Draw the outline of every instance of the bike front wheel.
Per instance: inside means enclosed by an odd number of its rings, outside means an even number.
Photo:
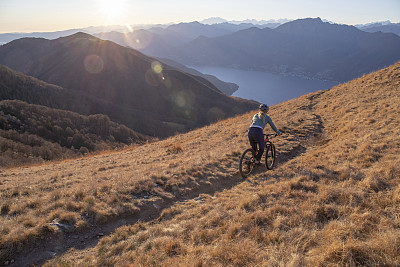
[[[244,180],[249,175],[252,173],[252,172],[255,166],[255,153],[253,149],[249,148],[250,149],[245,150],[241,156],[239,163],[239,170],[240,174]]]
[[[268,144],[266,147],[265,162],[267,169],[272,170],[275,164],[276,153],[275,146],[272,144]]]

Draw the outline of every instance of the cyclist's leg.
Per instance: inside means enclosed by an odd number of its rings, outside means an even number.
[[[257,152],[257,141],[255,137],[254,130],[251,130],[254,128],[250,128],[248,132],[248,137],[250,145],[255,152]]]
[[[260,161],[265,148],[264,138],[263,131],[261,128],[256,128],[252,127],[249,131],[249,141],[251,138],[252,142],[252,146],[255,151],[257,151],[256,159],[259,163]],[[258,152],[257,149],[257,143],[258,145]]]
[[[265,147],[264,137],[261,131],[261,137],[258,138],[257,142],[259,146],[259,148],[258,152],[256,156],[256,159],[259,163],[261,160],[261,158],[263,154]]]

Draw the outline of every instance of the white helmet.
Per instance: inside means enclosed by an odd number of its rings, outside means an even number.
[[[269,107],[265,104],[261,104],[259,107],[259,109],[263,112],[265,112],[269,110]]]

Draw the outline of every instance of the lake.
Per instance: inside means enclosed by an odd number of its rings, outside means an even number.
[[[236,83],[240,88],[232,95],[242,98],[256,100],[257,102],[264,103],[268,105],[272,105],[292,99],[311,92],[328,89],[338,84],[337,82],[327,81],[315,80],[294,76],[289,76],[269,73],[258,71],[250,71],[216,67],[192,66],[187,66],[206,74],[211,74],[223,81]]]

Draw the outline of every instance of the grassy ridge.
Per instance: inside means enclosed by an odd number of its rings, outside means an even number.
[[[272,171],[261,169],[248,180],[242,182],[237,172],[237,161],[242,151],[248,146],[245,132],[253,112],[158,142],[116,153],[28,168],[6,170],[0,173],[2,202],[1,229],[2,259],[9,259],[18,252],[18,245],[44,234],[43,229],[53,231],[49,223],[55,220],[61,221],[77,230],[107,222],[116,216],[141,213],[148,205],[177,202],[162,210],[160,218],[146,223],[142,222],[116,229],[114,233],[103,238],[94,249],[72,251],[48,263],[48,265],[122,266],[132,264],[136,266],[273,266],[281,265],[298,266],[334,266],[338,265],[359,266],[396,266],[400,261],[400,190],[398,174],[400,170],[399,153],[400,135],[399,108],[400,63],[373,73],[326,91],[311,94],[274,106],[270,114],[277,126],[286,133],[273,141],[277,144],[279,166]]]

